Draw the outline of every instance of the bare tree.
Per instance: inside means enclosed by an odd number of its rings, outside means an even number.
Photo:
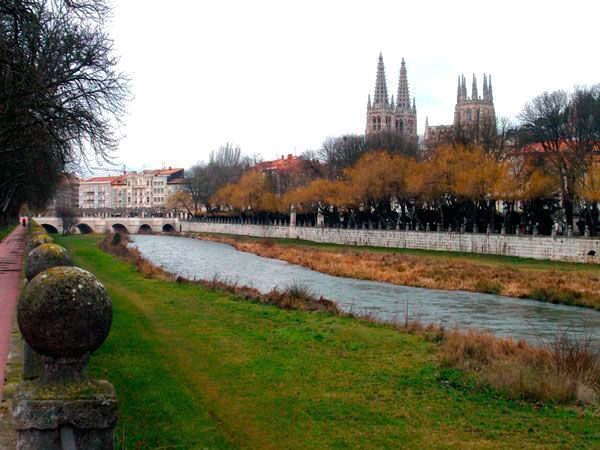
[[[227,143],[218,149],[210,152],[208,165],[202,162],[196,164],[186,171],[186,189],[190,193],[195,208],[197,211],[202,204],[210,209],[210,198],[224,185],[238,181],[242,175],[252,164],[252,160],[242,154],[241,148],[230,143]]]
[[[321,169],[324,173],[324,177],[335,178],[341,174],[342,170],[356,163],[366,152],[374,150],[385,150],[392,154],[401,154],[406,156],[417,157],[418,143],[415,138],[409,137],[397,132],[382,132],[365,135],[348,135],[327,138],[323,143],[321,148],[317,153],[320,160],[326,165]]]
[[[15,214],[20,204],[27,202],[39,207],[49,200],[60,179],[60,173],[67,168],[86,162],[89,155],[108,161],[117,144],[117,137],[114,133],[114,122],[122,113],[128,94],[126,77],[118,71],[112,43],[102,28],[109,8],[104,0],[0,0],[0,110],[0,219]]]
[[[58,204],[56,207],[56,216],[61,220],[63,231],[63,235],[68,235],[72,229],[76,226],[78,222],[76,210],[69,205],[65,204]]]
[[[524,107],[520,117],[522,121],[521,134],[524,145],[535,144],[540,146],[543,152],[542,163],[545,169],[560,181],[560,194],[568,226],[573,226],[574,204],[576,200],[577,184],[582,180],[590,165],[593,155],[600,151],[600,85],[589,88],[576,88],[572,94],[562,91],[547,92],[535,98]]]

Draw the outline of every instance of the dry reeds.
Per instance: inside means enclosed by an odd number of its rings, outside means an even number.
[[[442,365],[475,373],[481,382],[508,393],[510,397],[524,400],[551,401],[558,403],[570,403],[575,402],[588,403],[597,402],[600,388],[600,354],[593,346],[591,339],[571,336],[566,333],[559,333],[554,341],[541,347],[533,347],[522,341],[518,341],[508,338],[497,338],[487,333],[474,331],[463,332],[454,331],[447,333],[440,348],[440,358]]]
[[[291,244],[281,245],[270,239],[261,240],[243,239],[226,236],[191,233],[190,236],[202,239],[226,243],[241,251],[253,253],[265,257],[279,259],[331,275],[385,282],[401,285],[436,289],[459,290],[534,299],[548,302],[590,307],[600,310],[600,273],[590,270],[575,270],[533,269],[471,262],[467,258],[456,259],[354,249],[323,249]]]

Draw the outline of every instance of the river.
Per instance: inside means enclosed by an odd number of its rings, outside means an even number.
[[[191,279],[212,279],[218,276],[221,280],[254,287],[265,293],[275,288],[284,288],[292,283],[299,283],[307,286],[317,295],[337,302],[343,310],[361,314],[367,314],[386,321],[403,320],[407,311],[409,317],[428,323],[438,323],[448,327],[472,328],[487,330],[498,336],[508,336],[538,344],[553,340],[557,333],[566,331],[571,334],[590,336],[600,344],[600,311],[564,305],[557,305],[524,299],[460,291],[449,291],[402,286],[381,282],[359,280],[328,275],[282,261],[239,251],[229,245],[189,238],[153,235],[133,235],[129,238],[145,258],[172,273]]]

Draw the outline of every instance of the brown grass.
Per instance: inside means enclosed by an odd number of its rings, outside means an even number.
[[[554,342],[539,348],[533,347],[521,341],[505,338],[497,338],[489,334],[475,331],[463,332],[452,331],[446,335],[440,350],[441,364],[447,367],[463,369],[476,374],[480,382],[506,392],[513,398],[526,400],[551,401],[558,403],[594,403],[598,401],[600,389],[600,355],[588,338],[572,338],[566,333],[557,334]]]
[[[321,249],[291,244],[282,245],[270,240],[239,240],[235,237],[194,233],[187,236],[230,244],[238,250],[253,253],[260,256],[279,259],[324,273],[351,278],[371,280],[416,287],[489,293],[600,309],[600,273],[591,270],[579,271],[564,271],[552,269],[533,269],[471,262],[466,259],[442,258],[394,253],[380,253],[367,250],[353,249]]]

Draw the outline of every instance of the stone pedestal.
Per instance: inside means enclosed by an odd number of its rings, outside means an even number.
[[[114,448],[114,430],[118,415],[118,404],[113,386],[109,382],[82,379],[77,382],[47,380],[43,383],[32,381],[21,383],[13,401],[13,425],[18,433],[17,450],[61,450],[61,430],[68,428],[72,431],[77,449],[110,450]]]
[[[294,207],[292,206],[291,212],[290,215],[290,227],[296,227],[297,221],[297,215]]]
[[[317,216],[317,220],[316,225],[319,227],[323,227],[324,225],[324,215],[320,213],[318,213]]]
[[[22,291],[17,310],[18,324],[24,339],[33,350],[41,355],[43,366],[40,377],[32,381],[23,381],[18,387],[13,400],[12,422],[18,433],[17,450],[60,450],[70,443],[81,449],[110,450],[114,448],[114,430],[118,415],[118,406],[114,389],[108,382],[90,379],[86,372],[89,357],[105,340],[110,329],[112,318],[112,306],[104,287],[93,275],[79,268],[59,266],[43,271],[32,279]]]
[[[27,343],[28,342],[23,342],[23,365],[22,376],[23,380],[32,380],[38,378],[41,374],[42,369],[42,365],[41,356],[34,351]]]

